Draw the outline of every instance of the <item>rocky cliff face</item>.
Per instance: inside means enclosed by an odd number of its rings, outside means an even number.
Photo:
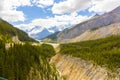
[[[76,42],[81,41],[92,40],[102,38],[104,38],[108,36],[116,35],[120,35],[120,23],[114,23],[116,24],[112,24],[104,27],[99,28],[94,30],[95,29],[91,30],[88,30],[84,32],[84,33],[79,36],[76,37],[72,39],[67,41],[66,43],[71,42]],[[64,42],[65,42],[65,41],[64,40]]]
[[[106,26],[117,23],[120,23],[120,7],[117,8],[112,11],[108,13],[106,13],[102,15],[93,17],[93,18],[87,21],[81,23],[71,28],[67,29],[66,29],[59,34],[58,37],[58,41],[62,43],[66,42],[74,38],[79,36],[88,30],[90,30],[96,28],[106,27]],[[107,34],[105,32],[107,31],[103,32],[102,34]],[[89,35],[91,35],[90,33]]]
[[[69,56],[65,55],[58,54],[52,58],[50,63],[55,65],[61,76],[66,80],[120,80],[120,73],[115,74],[114,72],[114,74],[109,72],[105,69],[101,68],[100,66],[94,65],[92,63],[82,60],[82,59]]]

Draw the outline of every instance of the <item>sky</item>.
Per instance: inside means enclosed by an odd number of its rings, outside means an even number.
[[[9,22],[16,27],[17,27],[23,30],[27,30],[31,29],[36,26],[40,26],[45,28],[58,27],[58,28],[65,27],[73,26],[74,25],[89,19],[95,15],[96,14],[102,14],[110,11],[119,6],[120,6],[120,0],[0,0],[0,18],[1,18]]]

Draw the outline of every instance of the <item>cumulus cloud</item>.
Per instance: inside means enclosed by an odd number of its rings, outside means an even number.
[[[91,3],[91,0],[67,0],[57,3],[55,3],[52,8],[52,12],[56,14],[60,14],[69,13],[77,11],[83,10],[89,7]]]
[[[75,12],[73,13],[72,13],[69,15],[64,15],[58,16],[56,15],[55,17],[51,17],[44,19],[41,18],[32,20],[32,22],[28,24],[15,25],[21,29],[24,29],[25,32],[28,28],[29,30],[36,26],[40,26],[45,28],[56,27],[59,29],[65,27],[65,25],[74,25],[84,21],[90,18],[91,17],[79,15]]]
[[[2,18],[7,21],[15,22],[20,21],[24,21],[25,20],[24,13],[22,11],[10,10],[6,11],[8,10],[4,11],[1,11],[0,14],[1,18]]]
[[[119,6],[120,6],[120,0],[66,0],[58,3],[54,3],[53,8],[52,6],[52,11],[54,14],[58,14],[71,13],[72,12],[84,10],[89,8],[90,13],[91,11],[96,12],[106,12],[110,11]]]
[[[17,11],[17,9],[16,11],[17,7],[22,6],[31,6],[30,0],[0,0],[0,17],[4,19],[5,20],[13,22],[18,21],[24,21],[25,20],[24,13],[21,11]]]
[[[1,18],[10,22],[25,21],[25,15],[23,11],[18,11],[17,8],[23,6],[34,6],[32,5],[43,8],[51,5],[54,3],[54,0],[0,0],[0,18]]]
[[[91,12],[92,11],[96,13],[97,12],[106,12],[110,11],[118,6],[120,6],[120,0],[63,0],[58,3],[54,3],[54,0],[0,0],[0,17],[10,22],[10,21],[14,22],[19,21],[25,21],[25,15],[23,11],[18,11],[17,8],[21,6],[33,6],[33,5],[38,7],[43,8],[53,5],[51,9],[49,10],[52,10],[53,14],[53,15],[56,14],[61,14],[63,15],[58,16],[58,15],[53,16],[55,17],[41,18],[32,20],[31,23],[27,24],[16,25],[20,27],[22,27],[23,25],[24,29],[29,28],[33,28],[35,26],[40,26],[48,28],[48,27],[55,26],[59,27],[64,26],[69,24],[73,25],[81,22],[89,18],[90,17],[84,16],[77,14],[77,11],[79,11],[87,9]],[[65,13],[72,13],[68,15],[63,14]]]
[[[33,0],[32,3],[39,7],[43,8],[49,6],[53,5],[54,1],[55,0]]]
[[[120,0],[92,0],[92,4],[93,6],[89,9],[90,13],[91,11],[98,12],[108,12],[119,6],[120,6]]]

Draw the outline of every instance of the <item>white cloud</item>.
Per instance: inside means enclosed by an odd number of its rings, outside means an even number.
[[[0,12],[0,16],[5,20],[13,22],[17,21],[15,22],[20,21],[24,21],[25,20],[24,13],[22,11],[10,10],[6,11],[8,10],[4,11],[2,11]]]
[[[19,21],[24,21],[25,20],[24,13],[21,11],[17,11],[17,9],[16,11],[17,7],[22,6],[31,6],[31,4],[30,0],[0,0],[0,17],[5,20],[12,22]]]
[[[77,11],[86,10],[84,9],[89,8],[90,13],[91,11],[98,12],[106,12],[110,11],[119,6],[120,6],[120,0],[67,0],[57,3],[55,3],[52,8],[52,12],[55,14],[60,14],[69,13]]]
[[[55,0],[33,0],[32,3],[39,7],[43,8],[49,6],[53,5],[54,1]]]
[[[57,3],[55,3],[52,8],[52,12],[56,14],[60,14],[69,13],[81,10],[83,10],[89,7],[91,3],[91,0],[67,0]]]
[[[50,17],[45,19],[41,19],[43,18],[33,20],[31,23],[27,24],[16,25],[18,28],[23,29],[25,30],[23,31],[29,30],[36,26],[40,26],[46,28],[54,27],[55,26],[59,29],[60,29],[66,26],[66,25],[70,25],[69,26],[77,24],[86,20],[90,18],[90,17],[79,15],[76,13],[72,13],[69,15],[65,15],[57,16],[57,15],[54,17]]]
[[[25,21],[25,15],[23,11],[18,11],[17,8],[23,6],[31,6],[35,5],[33,6],[43,7],[41,8],[52,5],[54,2],[54,0],[0,0],[0,18],[1,18],[10,22]]]
[[[42,18],[36,19],[32,21],[30,22],[32,23],[27,24],[23,24],[19,25],[19,27],[23,27],[22,26],[27,29],[28,28],[33,28],[35,26],[40,26],[48,28],[48,27],[55,26],[59,27],[64,26],[69,24],[73,25],[81,22],[89,18],[90,17],[79,15],[75,12],[78,11],[80,11],[85,9],[89,7],[89,11],[100,12],[107,12],[117,7],[118,6],[120,6],[120,0],[62,0],[62,1],[58,3],[54,3],[54,0],[0,0],[0,17],[10,22],[10,21],[14,22],[19,21],[24,21],[25,19],[25,15],[23,11],[18,11],[17,8],[21,6],[33,6],[33,5],[41,8],[45,8],[45,7],[53,5],[52,9],[51,9],[54,14],[63,14],[59,16],[55,15],[55,17],[49,17],[44,19]],[[68,15],[64,15],[64,12],[65,13],[72,13]]]
[[[119,6],[120,6],[120,0],[92,0],[92,5],[93,5],[89,10],[89,11],[100,12],[106,12],[110,11]]]

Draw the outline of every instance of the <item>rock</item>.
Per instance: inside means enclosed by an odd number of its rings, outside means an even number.
[[[55,66],[60,74],[62,76],[66,79],[64,80],[120,80],[120,76],[119,78],[116,74],[115,77],[113,77],[110,75],[107,74],[110,73],[110,72],[103,68],[97,65],[93,65],[93,64],[87,61],[83,60],[79,58],[72,57],[67,55],[58,54],[56,55],[51,59],[50,63],[54,65],[55,65]]]

